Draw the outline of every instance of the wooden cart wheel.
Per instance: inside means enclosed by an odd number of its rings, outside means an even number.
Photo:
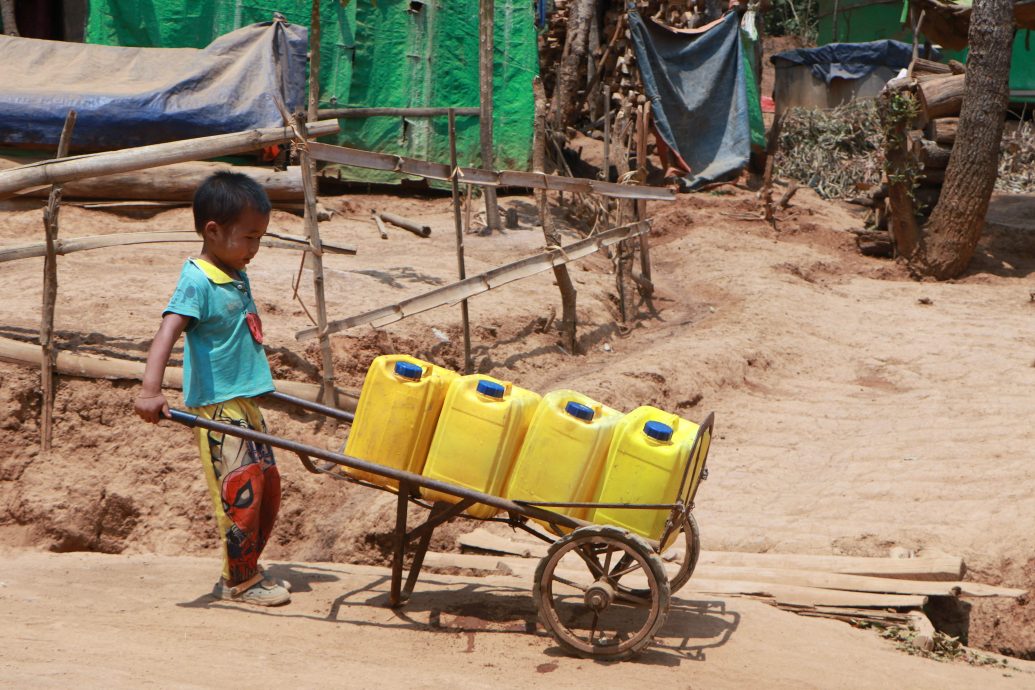
[[[692,513],[687,513],[676,538],[671,548],[676,549],[681,547],[683,551],[679,564],[679,569],[669,580],[670,589],[673,594],[682,588],[690,579],[696,567],[700,554],[700,534],[697,522]],[[664,561],[665,551],[661,557]]]
[[[536,568],[533,592],[540,620],[563,648],[580,656],[616,660],[629,658],[647,647],[665,622],[670,603],[670,588],[661,559],[642,538],[614,526],[591,526],[581,528],[554,543]]]

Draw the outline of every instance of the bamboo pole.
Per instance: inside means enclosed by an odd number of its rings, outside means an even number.
[[[321,354],[323,390],[322,403],[333,407],[337,407],[336,392],[334,381],[334,365],[327,328],[327,315],[321,242],[316,212],[316,192],[314,182],[314,163],[308,149],[308,136],[304,114],[299,113],[295,117],[295,123],[302,140],[299,145],[300,163],[303,169],[302,175],[305,200],[305,213],[304,217],[306,233],[310,243],[310,247],[306,260],[313,272],[313,281],[317,313],[317,324]]]
[[[493,142],[493,97],[494,75],[494,0],[479,0],[479,40],[480,126],[480,142],[483,166],[488,169],[494,169]],[[488,187],[483,189],[486,207],[486,224],[490,230],[500,230],[500,224],[496,193],[494,188]]]
[[[81,237],[63,240],[57,239],[54,243],[54,250],[57,255],[65,255],[78,252],[112,247],[142,244],[173,243],[196,243],[202,241],[194,231],[155,231],[150,232],[116,233],[106,235]],[[44,242],[11,246],[0,248],[0,263],[31,258],[46,257],[48,245]],[[308,249],[309,243],[308,239],[291,235],[267,232],[260,242],[263,247],[289,250]],[[350,246],[322,243],[321,247],[324,252],[348,255],[356,255],[356,249]]]
[[[475,107],[462,107],[456,108],[434,107],[399,108],[389,107],[364,107],[360,108],[346,108],[318,109],[318,117],[322,119],[329,119],[334,118],[343,119],[392,116],[396,117],[425,117],[448,116],[448,111],[453,110],[457,116],[479,116],[482,109]]]
[[[293,166],[283,171],[276,171],[271,167],[249,166],[231,166],[226,163],[194,161],[174,164],[151,169],[84,179],[64,184],[62,192],[62,203],[72,199],[174,201],[190,203],[197,188],[207,177],[220,170],[230,170],[247,175],[262,185],[272,203],[302,201],[303,195],[299,168]],[[0,156],[0,170],[12,169],[25,164],[26,160]],[[24,196],[48,196],[49,188],[28,193]]]
[[[603,111],[604,114],[603,169],[602,179],[606,182],[610,182],[610,153],[611,121],[611,97],[610,86],[605,84],[603,88],[603,98],[604,102]]]
[[[405,218],[395,214],[382,212],[378,214],[382,220],[398,227],[409,231],[421,238],[426,238],[430,236],[431,232],[431,226]]]
[[[456,140],[455,113],[451,108],[448,115],[451,164],[452,169],[451,180],[452,201],[456,239],[456,250],[458,269],[458,276],[461,281],[466,280],[466,273],[464,255],[464,240],[460,204],[460,196],[458,176],[458,165]],[[464,346],[464,373],[469,375],[473,372],[470,331],[468,301],[464,298],[461,302],[461,312]]]
[[[459,172],[465,183],[485,187],[495,187],[499,186],[566,191],[582,194],[592,193],[622,199],[638,199],[643,198],[662,201],[674,201],[676,197],[672,188],[608,182],[592,179],[546,174],[540,171],[529,172],[504,170],[500,171],[461,167]],[[319,160],[368,169],[388,171],[448,182],[451,172],[448,164],[362,150],[310,141],[309,146],[311,156]],[[627,132],[628,128],[624,126],[622,132]]]
[[[41,451],[48,451],[51,446],[53,431],[53,407],[55,392],[54,370],[56,363],[53,343],[54,319],[58,285],[55,244],[57,240],[59,228],[59,216],[62,188],[60,184],[54,184],[51,189],[44,216],[46,256],[44,266],[44,280],[40,343],[42,349],[41,360],[42,417],[40,430],[41,434]],[[62,158],[68,154],[72,132],[77,118],[75,110],[69,110],[60,136],[56,158]]]
[[[648,130],[651,113],[651,103],[649,99],[644,105],[638,125],[637,160],[640,182],[645,184],[647,176],[647,154]],[[640,292],[645,302],[653,309],[650,303],[653,290],[649,244],[647,235],[640,235],[640,251],[641,273],[639,277],[634,274],[633,277],[641,288]],[[641,221],[647,218],[647,199],[636,200],[636,219]],[[641,283],[640,276],[645,281]]]
[[[321,41],[320,0],[311,0],[311,9],[309,39],[309,85],[307,118],[309,122],[316,122],[318,118],[319,98],[319,78],[321,59],[320,45]]]
[[[56,371],[61,374],[89,378],[100,378],[112,380],[142,380],[145,367],[145,362],[80,354],[75,352],[57,351],[56,362]],[[33,366],[39,366],[42,360],[41,351],[38,345],[0,337],[0,360]],[[312,401],[318,401],[321,396],[321,386],[297,381],[274,380],[275,390]],[[166,367],[162,386],[182,389],[183,369],[178,367]],[[358,395],[356,391],[338,389],[338,394],[342,410],[355,411]]]
[[[649,222],[634,222],[592,236],[580,241],[511,263],[396,303],[328,323],[325,333],[332,334],[365,324],[380,327],[438,307],[450,305],[497,288],[588,256],[604,248],[649,231]],[[309,328],[296,333],[296,339],[302,341],[316,338],[323,331],[319,328]]]
[[[375,223],[378,230],[380,236],[382,240],[388,240],[388,235],[386,229],[379,215],[375,212],[372,213],[372,217]]]
[[[56,160],[33,163],[0,172],[0,200],[8,198],[21,191],[85,178],[126,172],[176,163],[222,156],[259,149],[267,145],[287,142],[295,138],[294,130],[289,127],[273,127],[164,143],[100,153],[68,157]],[[338,121],[320,121],[307,128],[310,136],[322,136],[339,131]]]

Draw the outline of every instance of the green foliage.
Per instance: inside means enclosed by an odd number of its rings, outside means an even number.
[[[765,34],[777,36],[791,35],[800,37],[805,45],[815,45],[818,37],[818,0],[773,0],[771,7],[764,15]]]
[[[924,215],[927,209],[915,196],[923,171],[921,163],[908,149],[907,133],[920,111],[919,103],[912,93],[900,91],[892,91],[882,95],[879,99],[879,110],[881,125],[885,142],[885,173],[890,184],[901,184],[909,190],[909,195],[914,205],[914,214],[919,218]]]

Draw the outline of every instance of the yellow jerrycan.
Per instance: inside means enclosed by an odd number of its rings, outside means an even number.
[[[683,499],[688,502],[696,491],[707,452],[702,442],[690,458],[699,425],[650,406],[642,406],[629,413],[618,423],[604,467],[594,502],[640,504],[675,503],[681,482],[690,461],[699,466],[689,468]],[[631,509],[602,507],[589,510],[586,518],[588,522],[619,526],[646,538],[656,540],[661,537],[670,511],[665,509]]]
[[[469,375],[457,378],[450,384],[424,469],[424,476],[499,497],[509,472],[518,453],[540,398],[538,394],[484,375]],[[491,517],[497,512],[495,508],[479,504],[465,511],[471,516],[484,518]],[[422,493],[425,498],[436,501],[459,502],[457,497],[424,488]]]
[[[581,503],[592,501],[616,426],[622,418],[621,413],[577,392],[570,390],[556,390],[544,396],[533,417],[527,434],[504,491],[504,498],[537,502]],[[547,508],[553,511],[580,519],[585,519],[587,508]],[[540,521],[546,527],[550,527],[547,523]]]
[[[396,354],[376,357],[368,369],[360,395],[354,420],[344,454],[364,460],[418,474],[422,471],[437,421],[439,417],[449,383],[459,377],[456,373],[409,356]],[[386,487],[398,488],[398,481],[373,474],[347,468],[348,475]]]

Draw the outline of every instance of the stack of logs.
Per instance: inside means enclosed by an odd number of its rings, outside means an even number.
[[[918,105],[918,114],[905,135],[905,149],[897,155],[906,156],[909,167],[919,170],[915,188],[898,195],[890,193],[891,184],[886,173],[882,184],[871,196],[858,198],[852,201],[873,208],[874,225],[856,233],[859,250],[866,255],[891,257],[895,255],[894,228],[895,218],[910,213],[921,226],[938,202],[948,163],[955,140],[964,91],[965,67],[955,60],[945,64],[918,58],[913,61],[906,79],[889,82],[888,89],[912,93]],[[890,160],[896,153],[889,149],[886,153]],[[899,185],[908,185],[910,181],[895,181]]]

